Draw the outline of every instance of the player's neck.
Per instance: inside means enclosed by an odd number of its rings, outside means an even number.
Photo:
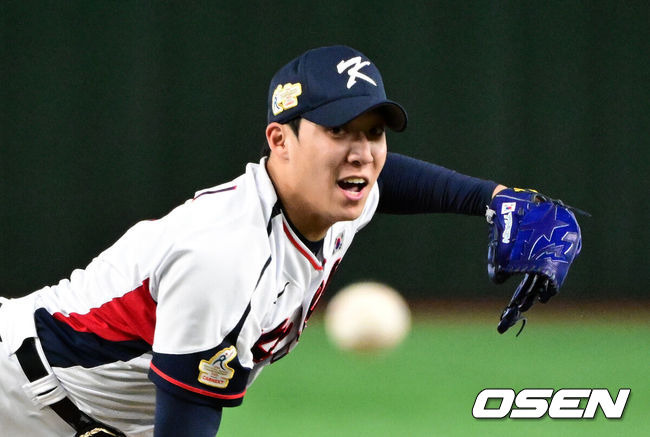
[[[281,207],[282,211],[285,218],[289,226],[298,237],[301,241],[314,255],[320,259],[321,250],[323,246],[324,237],[316,241],[312,241],[306,238],[296,227],[291,220],[282,206]]]
[[[288,218],[293,224],[295,229],[307,240],[314,242],[322,240],[325,236],[331,225],[328,223],[319,223],[323,220],[316,215],[305,214],[306,208],[300,205],[295,206],[295,203],[293,208],[287,207],[281,197],[280,198],[283,203],[284,211]]]
[[[293,195],[294,190],[290,186],[286,186],[286,181],[281,176],[271,160],[267,160],[266,165],[267,172],[274,187],[277,195],[282,205],[284,214],[293,225],[294,230],[298,232],[305,239],[314,242],[322,240],[333,223],[329,223],[317,214],[311,212],[309,207],[303,203],[299,196]]]
[[[312,242],[322,241],[332,224],[323,222],[322,218],[315,214],[309,214],[309,209],[306,205],[302,205],[299,200],[295,201],[280,191],[276,191],[277,194],[283,207],[283,211],[288,220],[292,223],[294,231],[297,231],[303,238]]]

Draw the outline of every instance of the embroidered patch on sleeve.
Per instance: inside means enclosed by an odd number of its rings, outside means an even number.
[[[201,360],[198,368],[200,372],[198,377],[198,381],[203,384],[219,388],[226,388],[233,377],[235,372],[236,371],[227,365],[237,356],[237,351],[234,345],[219,351],[209,360]]]

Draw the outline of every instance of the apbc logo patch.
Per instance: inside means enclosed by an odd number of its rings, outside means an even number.
[[[285,110],[298,106],[298,98],[302,93],[302,87],[300,83],[292,84],[293,83],[279,84],[274,91],[272,98],[272,111],[274,115],[277,115]]]
[[[219,351],[209,360],[201,360],[201,361],[198,367],[200,372],[198,377],[198,381],[203,384],[219,388],[224,388],[228,386],[229,381],[233,378],[235,371],[227,365],[237,356],[237,352],[235,346],[230,346]]]

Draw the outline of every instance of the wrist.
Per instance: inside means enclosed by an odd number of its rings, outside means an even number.
[[[497,185],[493,191],[492,195],[492,199],[493,198],[501,191],[507,188],[506,186],[500,184],[498,185]]]

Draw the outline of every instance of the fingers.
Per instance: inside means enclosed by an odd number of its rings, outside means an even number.
[[[519,308],[524,301],[528,292],[535,283],[536,279],[535,280],[536,275],[528,273],[525,273],[524,277],[517,287],[510,302],[510,305],[517,305]]]
[[[519,304],[519,309],[522,313],[527,310],[534,304],[537,293],[542,283],[540,276],[536,274],[526,274],[522,282],[523,288],[523,292],[522,297]]]
[[[532,274],[526,274],[523,279],[519,284],[512,297],[510,302],[501,315],[500,321],[497,327],[498,332],[502,334],[517,323],[517,321],[521,319],[522,311],[521,309],[522,303],[526,302],[527,297],[527,293],[536,282],[536,275]]]
[[[507,331],[510,327],[514,326],[521,317],[521,314],[516,306],[511,307],[507,307],[502,314],[500,321],[497,327],[497,331],[501,334]]]
[[[521,316],[538,300],[545,299],[543,302],[547,301],[553,294],[549,279],[541,275],[532,273],[526,273],[516,289],[510,302],[503,312],[499,323],[497,329],[499,333],[503,333],[516,324],[519,320],[523,319],[525,325],[525,319]],[[523,324],[517,336],[523,329]]]
[[[552,297],[557,293],[557,291],[548,278],[544,278],[544,286],[540,288],[539,292],[539,298],[538,298],[541,303],[545,303]]]

